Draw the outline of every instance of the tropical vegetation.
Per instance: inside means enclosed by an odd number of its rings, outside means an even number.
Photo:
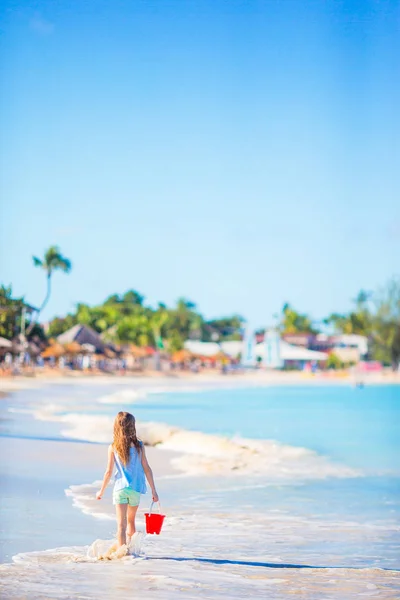
[[[152,346],[161,348],[165,346],[170,351],[182,350],[185,339],[217,340],[240,339],[240,332],[244,322],[243,318],[238,315],[212,320],[206,320],[196,307],[194,303],[184,298],[180,298],[174,307],[168,307],[160,302],[156,308],[146,305],[144,296],[135,290],[130,290],[121,295],[114,294],[110,296],[100,305],[92,306],[81,303],[77,305],[75,312],[69,314],[62,318],[58,317],[51,321],[48,328],[48,335],[53,338],[78,323],[89,326],[102,335],[108,342],[125,343],[129,342],[139,346]]]
[[[175,351],[182,349],[186,339],[195,339],[205,341],[241,340],[245,321],[243,317],[237,314],[216,319],[206,319],[198,310],[195,303],[185,298],[180,298],[173,307],[160,303],[155,308],[146,304],[144,295],[132,289],[122,294],[111,294],[103,303],[93,306],[78,302],[74,311],[65,316],[52,319],[45,329],[47,338],[55,337],[77,324],[87,325],[100,334],[105,341],[121,344],[132,343],[138,346],[151,346]],[[373,293],[361,290],[354,301],[352,309],[347,313],[332,313],[321,322],[315,322],[308,314],[299,312],[288,303],[284,303],[277,326],[281,334],[309,333],[315,334],[322,330],[338,334],[357,334],[369,337],[370,357],[397,368],[400,363],[400,278],[393,278],[386,286]],[[11,340],[20,333],[23,327],[21,319],[25,302],[23,297],[13,297],[11,285],[0,287],[0,336]],[[63,255],[57,246],[51,246],[45,253],[43,258],[33,257],[34,265],[45,271],[47,284],[46,295],[39,309],[39,315],[50,299],[52,274],[58,270],[68,274],[71,270],[71,261]],[[43,337],[43,331],[33,318],[29,324],[28,310],[26,334],[28,339]],[[331,366],[335,367],[337,360],[331,356]]]
[[[12,286],[0,285],[0,336],[10,340],[18,337],[25,328],[28,323],[29,333],[29,337],[44,340],[45,336],[42,327],[34,322],[30,324],[30,311],[26,311],[27,305],[23,297],[13,297]]]

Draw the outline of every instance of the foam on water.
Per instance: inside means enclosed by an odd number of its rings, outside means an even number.
[[[97,400],[100,404],[133,404],[142,400],[148,399],[149,397],[164,394],[193,394],[210,389],[210,384],[206,382],[199,382],[195,385],[186,385],[178,380],[172,385],[163,385],[161,382],[156,385],[150,385],[147,383],[144,385],[135,385],[135,387],[118,390],[104,396],[100,396]],[[219,383],[219,387],[224,389],[228,389],[233,386],[227,382]]]
[[[128,540],[126,545],[119,547],[115,539],[107,540],[98,539],[93,542],[87,550],[86,556],[76,560],[84,561],[111,560],[124,560],[130,557],[138,558],[141,554],[144,536],[143,532],[136,532],[129,541]]]
[[[113,560],[97,560],[109,553],[114,540],[98,540],[87,546],[62,547],[42,552],[21,553],[14,557],[14,564],[0,566],[0,597],[5,598],[92,598],[108,600],[131,595],[133,585],[137,596],[163,600],[192,599],[200,597],[237,599],[242,598],[278,599],[301,596],[305,600],[345,600],[368,597],[386,600],[399,598],[398,547],[399,526],[395,510],[383,512],[386,490],[382,487],[378,516],[350,505],[367,479],[361,471],[339,464],[295,442],[284,443],[248,437],[214,435],[184,429],[193,425],[184,423],[182,427],[147,421],[138,423],[138,433],[148,445],[178,451],[181,455],[173,460],[183,473],[172,477],[166,486],[157,479],[162,500],[166,497],[167,515],[161,536],[146,536],[141,547],[134,555],[112,556]],[[97,442],[110,443],[113,418],[107,411],[107,405],[121,405],[140,402],[152,391],[144,385],[127,391],[118,384],[118,390],[106,389],[86,397],[67,397],[64,391],[54,400],[47,395],[35,400],[28,411],[38,420],[60,423],[63,437]],[[111,502],[94,500],[99,481],[89,484],[71,485],[66,492],[76,509],[97,519],[112,521],[115,517]],[[344,489],[354,488],[339,503],[347,508],[342,511],[335,508],[335,496],[329,496],[330,485],[339,497]],[[143,529],[143,516],[140,508],[137,527]],[[109,525],[93,520],[95,530]],[[359,500],[364,507],[364,495]]]
[[[130,388],[126,389],[118,390],[108,395],[100,396],[97,400],[98,403],[103,404],[129,405],[146,399],[152,395],[172,393],[194,393],[200,391],[203,389],[193,386],[181,386],[178,388],[175,386],[162,386],[160,385],[156,387],[147,386],[142,388],[138,387],[135,390]]]
[[[174,466],[186,473],[191,475],[233,472],[239,475],[258,474],[271,478],[297,480],[302,479],[323,479],[329,477],[358,477],[362,475],[361,471],[337,464],[309,449],[282,444],[271,440],[259,440],[236,437],[231,438],[183,429],[162,423],[152,422],[137,422],[137,431],[144,444],[182,453],[180,457],[173,460]],[[57,421],[65,425],[60,431],[64,437],[93,442],[107,443],[110,441],[114,418],[108,415],[72,413],[60,414],[56,406],[49,404],[32,412],[36,420]]]
[[[320,545],[326,546],[345,535],[348,541],[365,539],[365,530],[361,523],[333,523],[329,525],[314,518],[308,519],[295,517],[284,512],[237,514],[233,520],[232,513],[202,510],[197,505],[196,510],[182,508],[168,516],[161,536],[142,536],[140,532],[131,546],[131,554],[126,554],[125,549],[116,554],[112,547],[116,540],[97,540],[89,546],[56,548],[42,552],[21,553],[14,557],[14,564],[0,566],[1,598],[65,598],[74,597],[112,599],[131,592],[134,581],[135,596],[171,600],[178,596],[184,600],[205,597],[216,599],[229,597],[233,600],[245,598],[279,599],[293,595],[299,595],[306,600],[347,600],[360,597],[371,597],[386,600],[398,598],[400,574],[394,570],[365,567],[355,555],[345,563],[334,553],[321,559]],[[262,528],[263,536],[258,535]]]
[[[90,515],[96,518],[115,521],[115,514],[109,505],[107,511],[107,505],[96,500],[95,496],[96,492],[101,486],[102,481],[96,481],[90,484],[71,485],[68,489],[65,490],[65,494],[72,499],[73,506],[80,510],[85,514]]]
[[[114,404],[121,405],[126,404],[130,405],[136,401],[142,400],[146,398],[147,393],[143,390],[123,389],[125,390],[119,390],[111,394],[106,395],[98,398],[98,402],[101,404]]]
[[[188,393],[192,394],[201,392],[209,388],[209,384],[191,385],[180,384],[179,387],[175,382],[175,385],[161,385],[153,386],[147,385],[140,387],[130,388],[116,391],[110,394],[104,396],[100,396],[97,400],[100,404],[106,404],[127,405],[147,399],[152,396],[164,394],[181,394]],[[229,383],[222,386],[220,385],[224,389],[229,389]]]

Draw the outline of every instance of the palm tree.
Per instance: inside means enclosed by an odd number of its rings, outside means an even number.
[[[47,290],[45,298],[40,307],[36,317],[36,321],[48,302],[51,294],[51,278],[54,271],[59,270],[68,273],[71,271],[72,265],[70,260],[62,255],[58,246],[50,246],[44,254],[43,260],[33,255],[33,262],[35,267],[39,267],[45,270],[47,278]],[[26,332],[26,336],[31,332],[35,324],[33,319]]]

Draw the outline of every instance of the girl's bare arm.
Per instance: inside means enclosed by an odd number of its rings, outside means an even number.
[[[146,457],[144,445],[142,445],[141,457],[142,461],[142,465],[147,479],[152,491],[152,498],[154,502],[158,502],[159,498],[156,490],[152,471]]]
[[[108,449],[108,458],[107,467],[104,476],[101,488],[97,493],[95,497],[99,500],[101,500],[103,494],[111,478],[113,472],[115,459],[114,458],[114,453],[111,444]]]

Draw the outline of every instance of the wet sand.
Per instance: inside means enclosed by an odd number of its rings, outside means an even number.
[[[106,537],[116,529],[113,523],[103,521],[84,514],[75,507],[64,491],[72,484],[78,485],[102,479],[107,459],[107,445],[75,442],[19,439],[5,437],[0,439],[0,454],[2,458],[0,465],[1,506],[2,512],[0,535],[0,562],[9,561],[17,553],[44,549],[62,545],[89,544],[97,537]],[[171,464],[171,458],[178,456],[177,452],[163,451],[153,448],[145,448],[156,479],[178,473]],[[98,511],[107,510],[112,512],[110,489],[101,501],[96,501],[92,489],[93,503]],[[149,493],[142,498],[141,508],[145,509],[149,504],[151,499]]]

